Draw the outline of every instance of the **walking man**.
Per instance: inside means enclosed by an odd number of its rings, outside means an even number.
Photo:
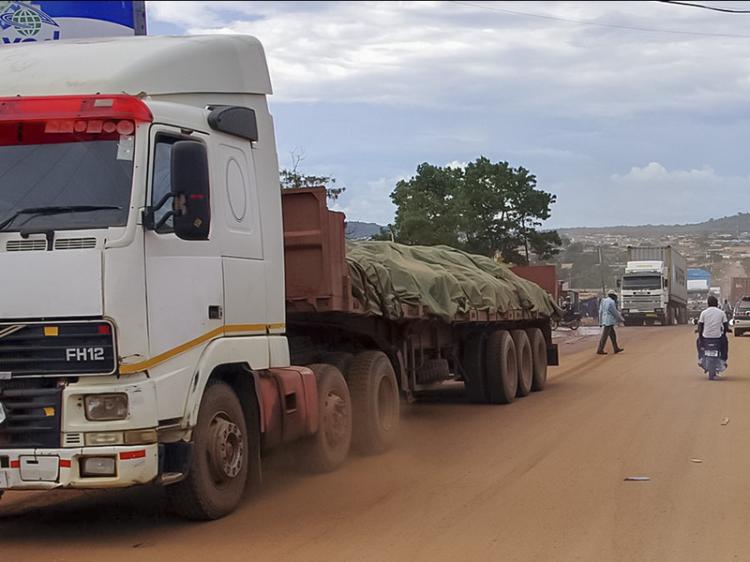
[[[618,322],[625,322],[617,307],[617,295],[615,291],[610,290],[606,298],[602,299],[599,309],[599,323],[602,327],[602,331],[597,353],[602,356],[607,354],[604,349],[608,337],[611,340],[613,348],[615,354],[622,352],[624,349],[618,346],[616,336],[615,327]]]
[[[732,318],[733,310],[727,299],[724,299],[724,301],[722,309],[726,316],[728,320]]]

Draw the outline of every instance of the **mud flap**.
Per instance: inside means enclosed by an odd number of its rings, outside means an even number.
[[[550,344],[547,348],[547,362],[548,366],[559,366],[559,359],[558,344]]]

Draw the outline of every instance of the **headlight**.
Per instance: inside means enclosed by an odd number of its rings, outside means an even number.
[[[110,421],[127,419],[128,413],[128,395],[123,393],[117,394],[98,394],[85,396],[84,401],[86,418],[90,421]]]
[[[93,432],[85,434],[85,446],[109,446],[122,445],[124,441],[122,432]]]

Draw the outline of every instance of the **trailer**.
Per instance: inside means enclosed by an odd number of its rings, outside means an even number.
[[[547,292],[491,259],[444,247],[431,248],[371,242],[346,246],[343,214],[328,210],[323,189],[280,191],[273,121],[266,102],[272,90],[263,48],[255,38],[243,36],[138,37],[11,46],[0,50],[0,162],[7,164],[0,182],[4,200],[0,217],[0,269],[4,274],[0,305],[0,496],[5,490],[103,489],[152,484],[165,486],[174,511],[193,520],[217,519],[235,510],[247,488],[260,485],[265,452],[293,441],[300,464],[314,471],[332,471],[346,461],[350,448],[372,455],[395,446],[401,400],[415,400],[446,383],[463,387],[472,402],[502,404],[544,387],[548,365],[557,363],[557,350],[551,339],[550,318],[558,310]]]

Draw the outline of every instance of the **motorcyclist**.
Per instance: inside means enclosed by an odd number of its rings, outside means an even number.
[[[697,340],[699,362],[703,357],[703,352],[705,340],[720,340],[720,355],[722,360],[726,362],[728,359],[728,340],[726,335],[729,329],[728,321],[726,313],[718,306],[718,300],[714,295],[710,295],[707,300],[708,307],[702,311],[698,321],[698,342]]]

